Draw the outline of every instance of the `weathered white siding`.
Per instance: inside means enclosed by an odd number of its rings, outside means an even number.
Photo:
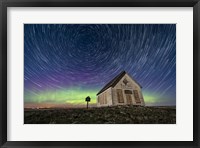
[[[117,94],[116,89],[113,89],[112,87],[112,95],[113,105],[118,105]]]
[[[143,106],[145,106],[144,98],[143,97],[142,90],[140,88],[140,94],[139,92],[140,96],[141,104]]]
[[[109,88],[97,96],[97,107],[102,106],[112,106],[113,102],[112,101],[112,93],[111,88]]]

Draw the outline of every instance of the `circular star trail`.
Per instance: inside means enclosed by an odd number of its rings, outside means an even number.
[[[147,105],[176,105],[176,24],[24,24],[24,82],[25,104],[54,104],[58,104],[79,105],[85,103],[84,99],[88,94],[92,99],[93,104],[96,100],[96,93],[107,83],[114,77],[124,70],[137,81],[142,85],[144,98]]]

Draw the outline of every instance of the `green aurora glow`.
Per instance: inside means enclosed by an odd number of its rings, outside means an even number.
[[[43,93],[38,93],[36,94],[32,92],[25,92],[25,103],[59,103],[63,104],[67,103],[72,104],[84,104],[85,102],[85,98],[88,96],[92,97],[91,98],[91,102],[89,103],[96,103],[96,96],[97,90],[83,90],[79,88],[67,88],[69,89],[52,90],[48,90],[41,92]]]
[[[91,97],[91,101],[90,104],[96,104],[97,95],[96,97],[96,95],[99,89],[93,89],[95,90],[90,89],[86,89],[84,90],[78,87],[74,88],[70,88],[55,90],[48,90],[38,93],[31,92],[26,91],[24,95],[25,95],[25,104],[28,103],[40,104],[41,103],[46,104],[44,103],[61,104],[83,105],[85,104],[85,99],[88,95],[89,96]],[[169,105],[169,99],[166,99],[160,98],[158,94],[154,94],[144,91],[143,94],[144,100],[146,105],[157,105],[165,103],[166,105],[167,101]]]

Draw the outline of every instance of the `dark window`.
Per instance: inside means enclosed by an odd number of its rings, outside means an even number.
[[[130,90],[124,90],[125,94],[132,94],[132,91]]]

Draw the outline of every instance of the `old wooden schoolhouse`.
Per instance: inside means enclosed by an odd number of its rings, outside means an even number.
[[[107,106],[126,105],[139,105],[143,106],[145,105],[142,93],[142,89],[141,85],[137,82],[130,76],[124,71],[123,71],[103,87],[97,94],[97,105],[98,107]]]

